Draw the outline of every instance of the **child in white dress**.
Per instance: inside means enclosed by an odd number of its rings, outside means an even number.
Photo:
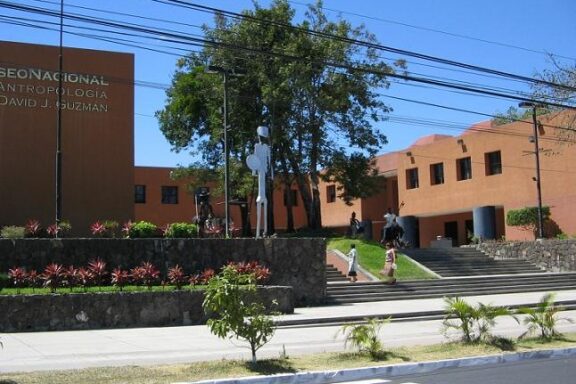
[[[357,251],[355,247],[355,244],[351,244],[351,248],[347,255],[348,259],[348,278],[349,276],[351,282],[356,282],[357,280]]]

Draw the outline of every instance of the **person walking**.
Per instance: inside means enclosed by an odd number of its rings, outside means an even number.
[[[355,247],[355,244],[351,244],[351,248],[347,255],[348,259],[348,272],[347,276],[349,277],[351,282],[356,282],[357,280],[357,267],[358,269],[357,260],[357,251]]]
[[[359,225],[360,223],[356,217],[356,212],[352,212],[350,219],[349,229],[349,233],[351,238],[355,238],[358,230],[359,229]]]
[[[384,275],[388,277],[388,284],[392,285],[396,284],[395,272],[397,268],[396,259],[396,251],[393,242],[389,241],[385,244],[386,248],[385,264],[383,270],[380,272]]]

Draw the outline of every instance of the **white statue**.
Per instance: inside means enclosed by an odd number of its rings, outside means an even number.
[[[271,178],[272,176],[270,148],[268,144],[262,142],[261,138],[263,137],[267,138],[269,136],[268,127],[264,126],[260,126],[257,128],[258,138],[259,142],[254,145],[254,153],[248,156],[246,162],[248,166],[252,171],[252,174],[258,176],[258,193],[256,201],[257,217],[256,234],[256,238],[260,238],[261,224],[262,211],[264,215],[263,236],[266,236],[268,231],[267,212],[266,181],[266,175],[270,169]]]

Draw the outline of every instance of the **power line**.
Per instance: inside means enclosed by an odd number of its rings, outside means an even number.
[[[201,10],[205,12],[221,13],[235,19],[250,20],[260,24],[274,25],[302,32],[316,36],[349,43],[379,50],[383,50],[405,56],[419,58],[425,60],[477,71],[525,81],[532,83],[574,91],[576,91],[575,87],[565,85],[519,75],[506,72],[450,60],[406,50],[387,46],[370,42],[353,39],[323,32],[308,29],[270,20],[264,20],[250,15],[238,13],[212,7],[205,6],[187,1],[179,0],[151,0],[155,2],[175,5],[196,10]]]
[[[459,88],[468,92],[473,91],[471,92],[476,91],[478,90],[472,89],[469,87],[465,87],[463,88]],[[414,79],[411,77],[406,76],[402,77],[399,78],[401,78],[410,80]],[[506,95],[502,94],[498,96],[501,97],[510,98],[510,95]],[[356,70],[357,70],[357,68],[352,68],[351,69]],[[391,75],[388,73],[384,74],[387,75]],[[335,65],[333,66],[338,67],[338,65]],[[142,27],[140,24],[138,27]],[[163,86],[159,88],[165,88]],[[430,84],[434,84],[433,82]],[[114,24],[113,24],[114,26],[116,25]],[[349,68],[346,69],[350,69],[350,68]]]
[[[549,53],[506,43],[499,42],[465,35],[449,32],[434,28],[424,27],[398,21],[360,14],[358,13],[325,7],[319,7],[322,9],[341,14],[347,14],[370,20],[391,24],[398,25],[405,27],[426,31],[464,39],[505,47],[543,55],[548,55]],[[576,60],[576,58],[553,53],[550,54],[554,56],[560,58],[572,60]],[[303,6],[309,5],[296,1],[288,0],[289,3],[297,4]]]
[[[246,47],[223,43],[205,39],[192,37],[168,30],[153,30],[141,25],[135,24],[125,23],[121,25],[112,21],[78,15],[68,14],[67,18],[78,21],[98,24],[113,28],[122,28],[141,33],[148,33],[155,36],[161,35],[163,41],[167,41],[179,44],[195,45],[200,47],[205,46],[211,46],[217,49],[230,49],[242,51],[255,54],[265,54],[295,60],[301,60],[306,58],[275,52],[267,52]],[[388,72],[376,71],[371,68],[356,68],[349,65],[343,65],[338,63],[328,62],[319,63],[326,65],[347,70],[360,70],[369,73],[392,77],[432,85],[498,97],[502,97],[519,101],[531,101],[531,98],[497,92],[490,90],[485,90],[460,85],[446,81],[440,81],[407,75],[401,75]],[[9,8],[34,12],[55,16],[55,12],[35,7],[28,7],[0,1],[0,5],[7,4]],[[175,0],[152,0],[161,3],[184,3],[196,9],[197,5]],[[555,103],[547,102],[548,105],[559,107],[571,107]],[[212,12],[213,8],[200,6],[206,12]],[[357,43],[364,43],[356,40],[348,39],[342,39],[348,42]],[[280,24],[284,27],[297,28],[286,24]],[[340,38],[338,36],[329,35],[332,37]],[[237,17],[244,17],[244,15],[238,15]],[[534,79],[525,78],[534,81]]]

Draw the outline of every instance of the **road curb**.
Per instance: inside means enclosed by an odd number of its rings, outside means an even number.
[[[390,365],[326,371],[305,372],[292,374],[283,374],[267,376],[254,376],[241,378],[209,380],[190,382],[179,382],[173,384],[299,384],[310,383],[315,384],[332,383],[379,378],[385,378],[415,374],[429,373],[440,369],[466,367],[515,362],[525,360],[558,358],[576,356],[576,348],[569,348],[565,349],[554,349],[496,355],[434,361],[430,362],[410,363],[403,363]]]

